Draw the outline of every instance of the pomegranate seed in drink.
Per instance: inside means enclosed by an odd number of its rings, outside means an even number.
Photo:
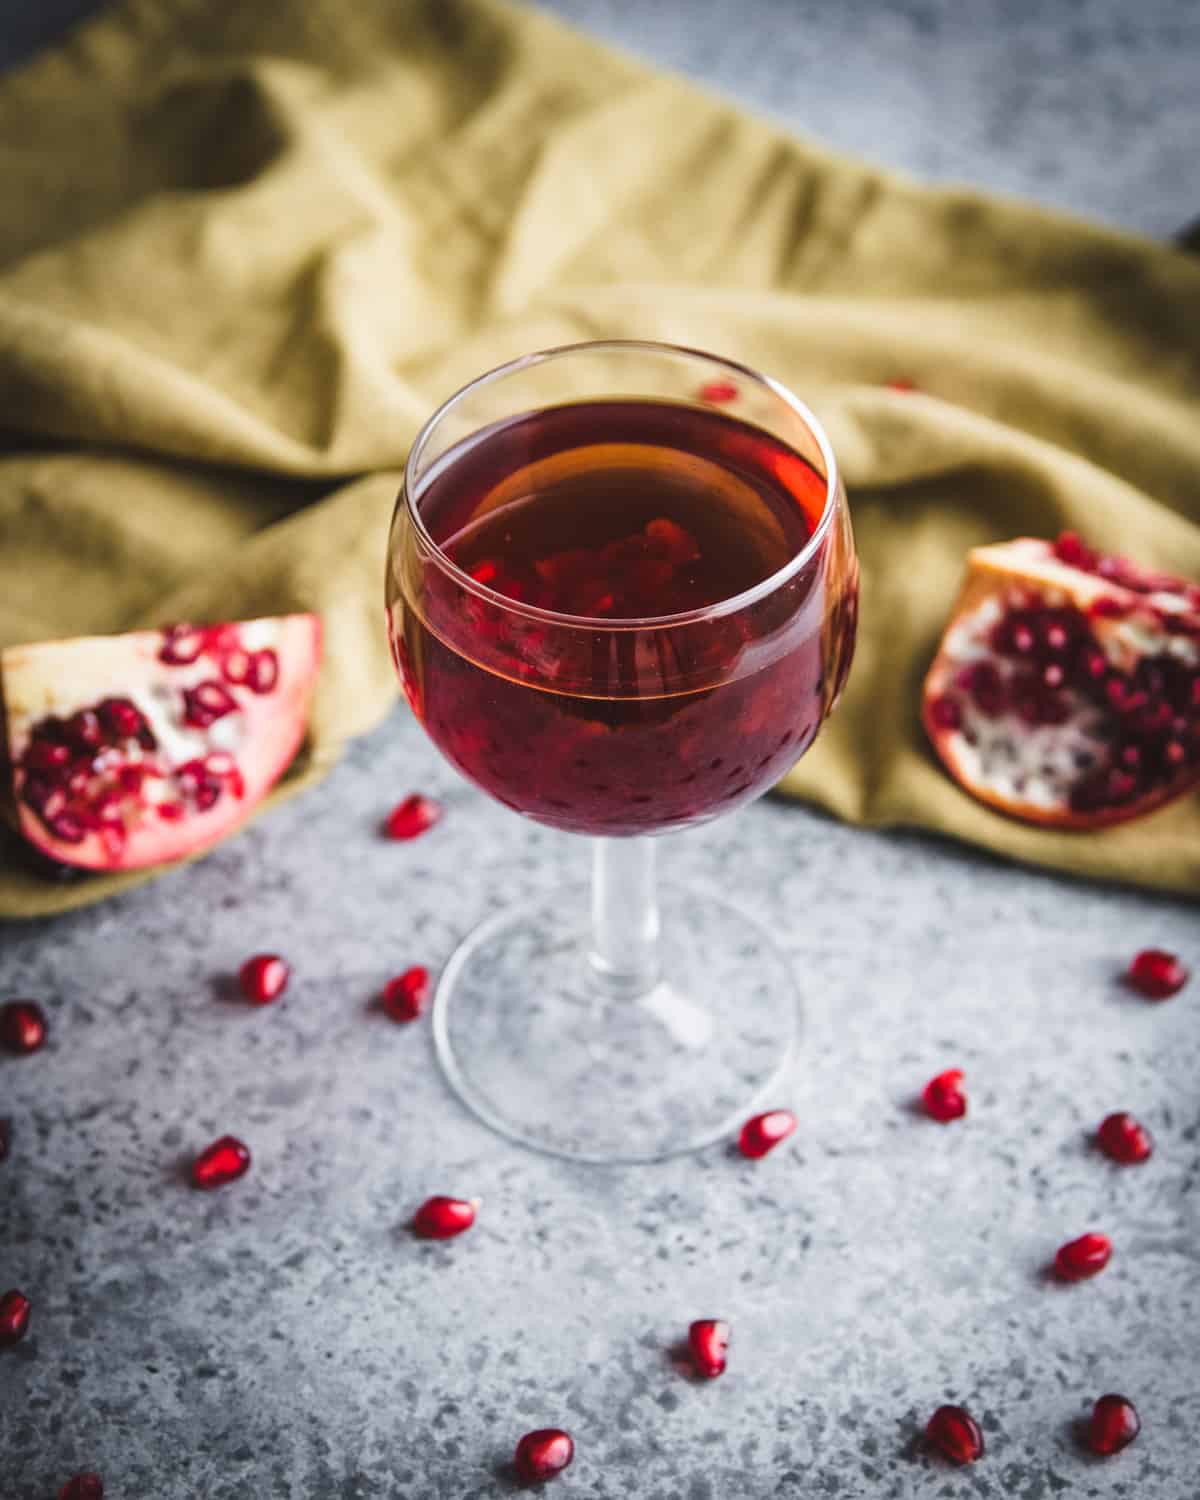
[[[30,1320],[31,1304],[29,1300],[23,1293],[14,1289],[0,1295],[0,1346],[11,1346],[20,1341],[26,1334]]]
[[[47,1023],[43,1012],[35,1002],[26,1000],[15,1000],[7,1003],[0,1009],[0,1043],[10,1052],[16,1055],[26,1055],[36,1051],[44,1044],[47,1034]]]
[[[1147,998],[1157,1000],[1169,998],[1181,990],[1190,976],[1188,970],[1176,955],[1159,949],[1146,949],[1138,953],[1132,961],[1126,974],[1126,983]]]
[[[433,1239],[447,1239],[456,1237],[472,1227],[475,1221],[480,1200],[460,1200],[440,1194],[429,1198],[417,1211],[412,1222],[412,1229],[419,1237]]]
[[[944,1124],[966,1115],[967,1099],[962,1087],[964,1073],[958,1069],[949,1069],[931,1079],[924,1088],[922,1099],[924,1110],[933,1119]]]
[[[722,1320],[706,1319],[692,1322],[689,1328],[688,1339],[689,1350],[697,1372],[707,1378],[714,1378],[721,1375],[726,1369],[726,1356],[730,1335],[730,1325]]]
[[[413,794],[397,805],[389,815],[386,824],[386,832],[390,838],[405,841],[418,837],[433,827],[443,817],[443,808],[437,801],[419,794]]]
[[[207,1190],[219,1188],[236,1180],[247,1172],[251,1164],[251,1156],[248,1148],[239,1140],[228,1134],[219,1138],[198,1155],[193,1163],[191,1175],[194,1186]]]
[[[1096,1275],[1106,1267],[1112,1255],[1112,1244],[1106,1235],[1090,1232],[1061,1246],[1055,1255],[1054,1268],[1059,1279],[1070,1281],[1079,1281]]]
[[[1136,1164],[1147,1160],[1153,1152],[1153,1139],[1148,1129],[1127,1112],[1118,1112],[1109,1115],[1103,1120],[1097,1132],[1097,1142],[1103,1152],[1113,1160],[1122,1164]]]
[[[89,1471],[74,1476],[60,1489],[58,1500],[103,1500],[104,1489],[101,1476],[94,1472]]]
[[[1131,1444],[1140,1433],[1140,1419],[1132,1402],[1120,1394],[1107,1394],[1096,1400],[1087,1430],[1088,1445],[1095,1454],[1104,1457],[1115,1455]]]
[[[926,1428],[926,1440],[951,1462],[962,1465],[973,1463],[983,1456],[985,1449],[983,1435],[977,1423],[963,1407],[955,1405],[945,1405],[938,1408],[931,1417]]]
[[[552,1478],[563,1472],[572,1462],[574,1455],[574,1444],[569,1434],[562,1429],[539,1429],[526,1434],[519,1440],[514,1455],[513,1465],[519,1481],[527,1484],[538,1483]]]
[[[239,970],[239,981],[243,994],[249,1002],[259,1005],[271,1003],[284,992],[289,982],[291,971],[286,961],[276,954],[259,954],[247,960]]]
[[[394,1021],[405,1023],[417,1019],[422,1013],[428,998],[430,986],[428,970],[422,966],[412,966],[397,977],[389,981],[383,990],[382,1003],[386,1014]]]
[[[739,1137],[738,1148],[742,1155],[751,1159],[763,1158],[795,1130],[797,1122],[791,1111],[780,1109],[753,1116],[744,1123]]]

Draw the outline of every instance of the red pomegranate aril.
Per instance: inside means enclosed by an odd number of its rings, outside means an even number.
[[[1103,1120],[1097,1131],[1097,1142],[1103,1152],[1113,1160],[1122,1164],[1137,1164],[1146,1160],[1153,1154],[1153,1139],[1148,1129],[1129,1113],[1117,1112],[1109,1115]]]
[[[472,1227],[475,1221],[480,1200],[463,1200],[436,1194],[425,1201],[417,1211],[412,1222],[413,1232],[422,1238],[435,1239],[448,1239],[456,1237]]]
[[[225,654],[221,662],[222,675],[228,683],[238,686],[247,685],[251,670],[251,654],[241,647],[235,647]]]
[[[253,653],[246,682],[253,692],[263,694],[271,692],[277,684],[279,672],[279,663],[275,651],[268,648]]]
[[[1054,1262],[1054,1270],[1059,1279],[1067,1281],[1079,1281],[1095,1276],[1105,1268],[1111,1259],[1112,1245],[1107,1236],[1094,1232],[1089,1232],[1072,1241],[1063,1244],[1057,1251]]]
[[[105,741],[105,734],[98,714],[89,708],[76,712],[66,723],[65,730],[70,742],[84,752],[95,750],[101,747]]]
[[[526,1484],[539,1483],[561,1474],[574,1460],[574,1443],[569,1434],[561,1429],[539,1429],[526,1434],[519,1440],[514,1453],[513,1466],[519,1480]]]
[[[404,841],[414,839],[431,829],[443,816],[443,806],[435,800],[420,794],[413,794],[406,798],[393,809],[386,822],[386,832],[390,838]]]
[[[258,954],[247,960],[239,970],[239,982],[245,998],[253,1004],[262,1005],[270,1003],[279,997],[287,987],[291,972],[290,967],[281,956],[273,954]]]
[[[193,1185],[198,1188],[210,1190],[222,1187],[238,1179],[250,1169],[251,1156],[248,1148],[240,1140],[228,1135],[219,1138],[198,1155],[193,1162],[191,1173]]]
[[[22,766],[28,771],[35,773],[48,773],[51,777],[55,773],[63,770],[72,760],[72,753],[69,747],[64,744],[39,738],[31,741],[22,758]]]
[[[1179,992],[1189,980],[1190,972],[1176,955],[1160,949],[1147,949],[1139,952],[1132,961],[1126,974],[1126,983],[1147,998],[1158,1000],[1169,998]]]
[[[964,1073],[958,1069],[949,1069],[937,1075],[926,1084],[922,1094],[923,1107],[929,1117],[941,1123],[946,1123],[965,1116],[967,1109],[967,1100],[962,1088]]]
[[[716,379],[705,384],[700,389],[699,393],[702,400],[708,403],[717,405],[729,403],[737,399],[739,393],[737,385],[729,380]]]
[[[206,642],[205,632],[187,625],[180,624],[169,628],[165,634],[164,643],[159,654],[159,660],[172,665],[187,665],[196,661],[204,649]]]
[[[1139,1435],[1141,1423],[1136,1408],[1128,1398],[1118,1394],[1107,1394],[1096,1400],[1087,1430],[1087,1442],[1092,1452],[1101,1457],[1113,1456],[1129,1446]]]
[[[224,685],[213,678],[184,691],[184,718],[186,723],[197,728],[207,728],[219,719],[237,710],[238,706],[234,697]]]
[[[983,1456],[985,1449],[984,1439],[979,1425],[963,1407],[955,1405],[944,1405],[935,1410],[926,1427],[926,1440],[951,1462],[961,1465],[973,1463]]]
[[[11,1121],[6,1118],[0,1117],[0,1162],[6,1160],[10,1153],[11,1147]]]
[[[962,722],[962,713],[957,703],[947,695],[935,700],[930,707],[930,713],[934,723],[941,729],[958,729]]]
[[[30,1320],[31,1304],[29,1300],[23,1293],[14,1289],[0,1295],[0,1346],[9,1346],[14,1345],[25,1337]]]
[[[730,1325],[722,1320],[706,1319],[692,1322],[689,1327],[688,1344],[692,1360],[698,1373],[707,1378],[716,1378],[726,1370],[726,1354],[730,1337]]]
[[[752,1159],[762,1158],[794,1132],[797,1122],[795,1116],[789,1110],[774,1110],[752,1117],[745,1122],[741,1130],[738,1142],[738,1149],[743,1156]]]
[[[103,1500],[104,1489],[101,1476],[93,1471],[89,1471],[74,1476],[60,1489],[58,1500]]]
[[[108,734],[117,739],[137,739],[146,726],[143,715],[133,702],[126,698],[108,698],[98,703],[97,714],[101,724]]]
[[[422,1014],[429,995],[430,979],[428,970],[422,966],[413,966],[388,982],[383,991],[382,1004],[386,1013],[392,1020],[403,1023],[411,1022]]]
[[[45,1016],[41,1009],[35,1002],[26,1000],[15,1000],[7,1003],[0,1009],[0,1042],[7,1051],[16,1055],[26,1055],[37,1051],[45,1042],[48,1028]]]

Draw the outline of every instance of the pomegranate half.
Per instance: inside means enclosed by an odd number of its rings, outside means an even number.
[[[1029,538],[973,549],[961,593],[925,683],[922,714],[928,737],[952,776],[973,796],[1012,816],[1035,824],[1081,830],[1122,822],[1148,812],[1200,783],[1200,586],[1093,550],[1066,532],[1055,543]]]
[[[0,652],[0,689],[11,786],[11,818],[27,841],[56,862],[91,870],[133,869],[168,862],[209,847],[241,823],[290,764],[303,738],[320,658],[320,621],[306,614],[202,627],[174,626],[169,629],[23,645]]]

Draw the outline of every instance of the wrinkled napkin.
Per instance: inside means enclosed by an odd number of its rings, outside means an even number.
[[[327,652],[307,748],[283,792],[327,770],[345,740],[378,722],[397,696],[381,621],[384,540],[408,444],[433,406],[465,380],[518,352],[598,336],[661,338],[714,349],[768,371],[804,395],[827,425],[850,491],[863,568],[862,636],[844,705],[781,788],[859,823],[920,826],[1045,866],[1200,895],[1200,796],[1106,833],[1061,835],[1012,823],[965,796],[933,761],[918,724],[919,687],[972,544],[1073,526],[1097,545],[1200,578],[1200,260],[1186,253],[973,191],[934,191],[825,152],[527,10],[483,0],[127,0],[0,85],[0,569],[0,643],[313,608],[324,616]],[[29,873],[10,852],[0,870],[0,916],[45,914],[97,899],[144,876],[98,877],[58,886]]]

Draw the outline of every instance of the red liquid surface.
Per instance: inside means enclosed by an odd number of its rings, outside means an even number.
[[[852,648],[856,596],[852,562],[830,567],[835,541],[823,540],[793,578],[701,621],[666,619],[731,601],[771,579],[804,549],[825,505],[825,480],[795,452],[761,430],[718,412],[650,400],[565,405],[503,423],[464,443],[437,464],[416,501],[427,532],[475,586],[438,562],[410,532],[390,571],[392,645],[409,700],[435,743],[461,771],[506,805],[558,828],[605,836],[678,828],[716,814],[763,792],[808,747],[842,683]]]

